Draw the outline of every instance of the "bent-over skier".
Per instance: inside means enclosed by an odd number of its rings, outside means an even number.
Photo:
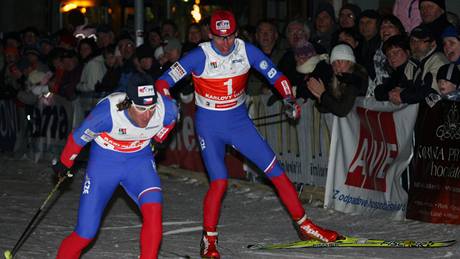
[[[79,127],[71,133],[61,154],[59,163],[54,167],[60,176],[64,174],[73,166],[75,159],[84,145],[92,142],[88,163],[81,194],[77,225],[72,233],[62,241],[57,255],[58,259],[78,259],[82,251],[94,238],[99,228],[104,209],[116,188],[121,185],[140,209],[143,220],[140,238],[140,259],[147,259],[157,258],[162,235],[162,190],[150,144],[152,138],[157,142],[163,142],[173,127],[177,116],[177,107],[170,99],[157,95],[153,85],[153,80],[146,74],[134,74],[130,80],[126,93],[114,93],[101,100]]]

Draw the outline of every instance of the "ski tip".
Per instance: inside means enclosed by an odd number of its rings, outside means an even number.
[[[6,250],[4,253],[4,255],[5,259],[13,259],[13,256],[10,250]]]

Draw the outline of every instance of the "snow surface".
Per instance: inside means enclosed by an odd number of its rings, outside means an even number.
[[[460,258],[460,243],[448,248],[426,249],[337,248],[278,250],[267,251],[246,249],[247,245],[260,242],[273,243],[297,240],[296,232],[289,217],[271,188],[264,185],[231,180],[223,206],[219,229],[220,239],[219,246],[223,258],[396,258]],[[202,200],[208,186],[204,174],[166,167],[159,167],[164,193],[164,236],[159,258],[199,258],[199,245],[201,234]],[[0,154],[0,205],[2,209],[0,216],[0,248],[2,252],[13,247],[19,237],[54,185],[52,173],[48,163],[13,159],[8,154]],[[460,240],[460,226],[454,225],[432,224],[409,220],[403,221],[392,221],[384,217],[372,216],[349,215],[304,204],[309,216],[319,225],[336,230],[343,234],[370,238],[438,240],[455,239]],[[54,258],[61,240],[71,232],[76,221],[80,187],[83,177],[81,171],[56,195],[56,199],[50,201],[34,230],[14,258]],[[86,259],[93,258],[137,258],[139,251],[139,234],[141,223],[138,210],[120,188],[108,206],[97,239],[81,257]]]

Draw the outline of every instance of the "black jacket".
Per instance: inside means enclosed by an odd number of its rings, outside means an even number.
[[[326,86],[326,91],[321,95],[320,102],[317,102],[317,107],[320,112],[325,113],[331,113],[339,117],[344,117],[350,112],[354,105],[356,97],[366,95],[368,84],[368,78],[366,70],[361,66],[355,63],[353,73],[344,73],[340,76],[336,76],[336,80],[333,79],[331,83]]]

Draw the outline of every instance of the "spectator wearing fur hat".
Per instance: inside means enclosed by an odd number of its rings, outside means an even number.
[[[452,26],[448,26],[444,31],[442,35],[443,43],[443,51],[448,60],[457,64],[458,65],[460,65],[460,35],[458,29]]]
[[[330,59],[331,67],[332,65],[333,76],[330,84],[327,84],[320,79],[310,78],[307,83],[307,87],[316,99],[316,106],[320,112],[327,113],[331,113],[337,116],[342,117],[346,116],[351,110],[354,104],[356,97],[365,95],[367,90],[368,81],[368,77],[365,69],[357,63],[351,47],[346,44],[338,44],[332,49]]]
[[[297,85],[296,92],[296,97],[301,98],[305,100],[305,103],[309,99],[316,100],[316,97],[308,90],[307,85],[308,81],[312,78],[322,82],[326,85],[328,85],[331,83],[331,79],[333,75],[332,68],[328,62],[329,58],[329,54],[317,54],[314,47],[310,42],[306,41],[300,41],[294,50],[295,57],[297,66],[296,67],[297,72],[298,72],[305,76],[298,82],[292,82]]]
[[[421,16],[422,22],[421,24],[425,25],[432,31],[434,39],[436,40],[438,50],[442,50],[442,40],[441,36],[443,31],[448,27],[452,25],[450,23],[447,19],[446,12],[446,7],[445,0],[419,0],[419,5]]]
[[[326,2],[320,2],[317,9],[316,14],[314,18],[314,28],[311,39],[310,41],[316,43],[316,45],[321,47],[320,53],[330,53],[331,47],[335,34],[337,27],[334,8],[330,3]]]

